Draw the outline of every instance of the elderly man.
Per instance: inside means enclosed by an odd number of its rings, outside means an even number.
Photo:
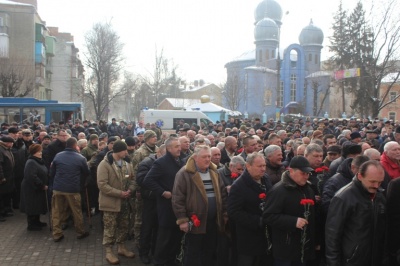
[[[164,156],[154,162],[152,167],[145,177],[143,185],[155,194],[157,201],[158,227],[156,246],[153,261],[154,265],[173,265],[179,249],[182,234],[176,224],[176,219],[172,207],[171,199],[177,172],[181,169],[183,164],[179,157],[181,149],[178,138],[170,137],[165,143],[167,152]]]
[[[215,165],[211,163],[211,149],[205,145],[196,147],[192,156],[187,162],[185,166],[176,174],[176,178],[172,192],[172,207],[177,218],[176,222],[179,226],[180,230],[186,233],[185,242],[185,252],[183,262],[184,266],[213,265],[213,256],[217,246],[217,240],[218,232],[223,232],[227,218],[226,207],[226,200],[227,196],[224,184],[219,175]],[[196,215],[200,221],[200,225],[196,227],[189,226],[192,215]]]
[[[237,139],[231,136],[229,136],[225,138],[225,146],[221,151],[221,163],[224,164],[229,163],[232,157],[235,157],[233,156],[237,155],[237,149],[238,145],[237,143]]]
[[[64,237],[61,225],[63,217],[69,208],[73,216],[78,240],[86,237],[90,234],[84,230],[83,218],[82,213],[80,189],[81,191],[81,178],[86,178],[90,173],[90,171],[85,158],[76,151],[77,141],[75,138],[69,138],[66,142],[66,149],[56,155],[51,165],[50,172],[50,176],[53,180],[52,212],[53,238],[55,242],[61,241]]]
[[[305,265],[307,261],[314,260],[316,244],[315,237],[316,226],[315,219],[315,207],[309,204],[309,217],[304,217],[304,206],[300,204],[301,200],[306,199],[315,201],[314,191],[310,186],[308,182],[309,174],[313,169],[310,165],[309,161],[303,156],[294,156],[290,163],[289,170],[284,173],[280,182],[279,182],[266,194],[266,206],[263,215],[263,222],[269,226],[271,230],[272,249],[274,260],[274,265],[280,266],[283,265]],[[305,232],[304,246],[301,241],[303,232]]]
[[[280,147],[276,145],[270,145],[264,149],[264,153],[266,160],[266,173],[268,176],[272,184],[273,185],[280,181],[282,175],[285,170],[285,168],[282,163],[283,156],[281,147]]]
[[[310,165],[310,167],[314,169],[311,173],[309,180],[311,182],[311,186],[314,190],[314,193],[318,202],[320,199],[321,194],[322,190],[322,181],[315,170],[320,167],[321,167],[323,159],[323,151],[322,147],[317,144],[311,144],[306,147],[305,153],[305,157],[308,161]]]
[[[234,156],[229,163],[230,164],[224,164],[226,165],[222,168],[218,169],[219,174],[220,174],[228,193],[230,192],[230,190],[231,186],[236,179],[241,175],[245,168],[245,163],[244,159],[240,156]]]
[[[222,168],[224,165],[220,163],[221,157],[221,153],[220,149],[216,147],[212,147],[211,150],[211,162],[215,164],[217,168],[218,169]]]
[[[267,241],[265,233],[265,227],[260,223],[263,209],[260,206],[264,200],[260,195],[266,195],[272,186],[270,181],[265,175],[266,164],[263,155],[258,153],[253,153],[248,155],[246,163],[246,169],[238,180],[232,185],[228,201],[228,214],[235,224],[235,234],[237,238],[238,265],[268,265],[267,260]]]
[[[362,164],[356,176],[349,185],[345,187],[337,193],[332,200],[329,208],[325,230],[326,242],[326,255],[327,265],[345,265],[366,266],[381,265],[384,258],[387,215],[385,197],[379,187],[384,178],[384,170],[380,163],[373,160],[371,160]]]
[[[192,152],[190,149],[190,141],[188,137],[184,136],[180,137],[179,136],[179,140],[181,147],[181,152],[180,157],[182,160],[186,160],[187,158],[191,156]]]
[[[384,151],[381,157],[381,163],[386,172],[388,173],[391,179],[394,179],[400,177],[400,146],[399,142],[391,141],[386,143],[384,147]]]
[[[116,241],[118,245],[118,254],[132,259],[135,255],[132,251],[127,250],[124,243],[127,237],[129,229],[129,214],[130,210],[129,201],[132,193],[135,189],[133,181],[133,172],[132,165],[128,162],[124,160],[127,155],[127,146],[122,140],[116,140],[113,146],[113,150],[107,154],[103,161],[99,164],[97,172],[97,183],[100,191],[99,198],[99,207],[103,214],[104,229],[103,238],[103,245],[106,251],[106,260],[111,264],[119,264],[119,259],[113,253],[112,248]]]

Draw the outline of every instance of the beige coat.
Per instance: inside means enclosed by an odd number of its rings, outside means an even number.
[[[188,160],[186,165],[177,173],[172,194],[172,204],[173,210],[177,218],[177,224],[179,225],[189,221],[189,217],[194,214],[197,215],[200,221],[200,227],[191,229],[193,234],[202,234],[206,232],[206,225],[208,209],[208,200],[202,179],[199,173],[197,172],[194,160],[191,156]],[[224,221],[223,216],[227,217],[226,208],[226,204],[227,196],[224,184],[218,173],[215,165],[211,162],[209,169],[210,175],[214,189],[217,207],[217,224],[220,232],[224,232]]]
[[[120,212],[122,200],[126,200],[121,198],[121,192],[128,189],[133,192],[135,189],[133,182],[133,172],[132,165],[123,160],[122,171],[115,165],[113,161],[112,152],[109,152],[101,162],[98,167],[97,172],[97,183],[100,191],[99,196],[99,209],[103,211]]]

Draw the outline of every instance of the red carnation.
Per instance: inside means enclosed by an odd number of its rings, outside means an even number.
[[[238,173],[236,173],[232,172],[231,174],[231,178],[234,179],[235,179],[239,176]]]
[[[193,224],[195,227],[199,227],[200,225],[200,221],[197,216],[198,215],[193,214],[191,217],[191,219],[193,223]]]
[[[310,204],[308,205],[313,205],[315,204],[314,200],[310,199],[301,199],[300,204],[302,205],[306,205]]]
[[[260,193],[259,196],[260,199],[265,199],[266,197],[266,193]]]
[[[328,171],[330,169],[326,166],[321,166],[323,167],[316,168],[315,171],[317,173],[321,173],[325,171]]]

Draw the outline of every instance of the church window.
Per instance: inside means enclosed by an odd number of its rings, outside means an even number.
[[[259,50],[259,62],[262,62],[262,50]]]
[[[315,55],[315,64],[318,64],[319,63],[319,59],[318,55]]]
[[[277,106],[279,107],[283,107],[284,90],[284,86],[283,81],[280,81],[280,85],[277,97]]]
[[[269,50],[267,48],[266,53],[266,60],[269,60]]]
[[[296,79],[297,79],[295,74],[292,74],[291,77],[291,84],[290,97],[290,101],[296,101],[296,90],[297,88],[296,83]]]
[[[272,50],[272,54],[271,58],[276,58],[276,51],[274,50]]]
[[[264,94],[264,104],[267,105],[271,105],[272,99],[272,91],[269,89],[267,89]]]
[[[312,60],[312,54],[310,52],[309,56],[309,60],[307,60],[311,62]]]

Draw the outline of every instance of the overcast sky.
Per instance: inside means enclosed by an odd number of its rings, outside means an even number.
[[[70,32],[75,38],[75,43],[80,50],[84,50],[84,34],[91,29],[94,23],[101,21],[111,21],[125,46],[124,53],[126,60],[125,64],[130,71],[144,75],[148,75],[152,70],[154,63],[155,47],[163,48],[165,56],[172,59],[179,67],[179,74],[189,82],[198,79],[203,79],[207,82],[213,82],[218,84],[225,81],[226,77],[225,63],[245,52],[254,49],[254,11],[260,0],[116,0],[109,1],[98,0],[38,0],[38,12],[47,25],[59,27],[59,32]],[[312,17],[315,26],[321,27],[325,35],[324,48],[321,53],[324,60],[328,55],[328,38],[331,34],[331,26],[334,14],[338,8],[339,0],[305,0],[301,1],[289,0],[277,0],[281,5],[284,13],[289,12],[283,19],[281,38],[281,47],[286,47],[292,43],[298,43],[298,37],[302,28],[308,25]],[[347,8],[353,8],[358,0],[345,0],[343,4]]]

